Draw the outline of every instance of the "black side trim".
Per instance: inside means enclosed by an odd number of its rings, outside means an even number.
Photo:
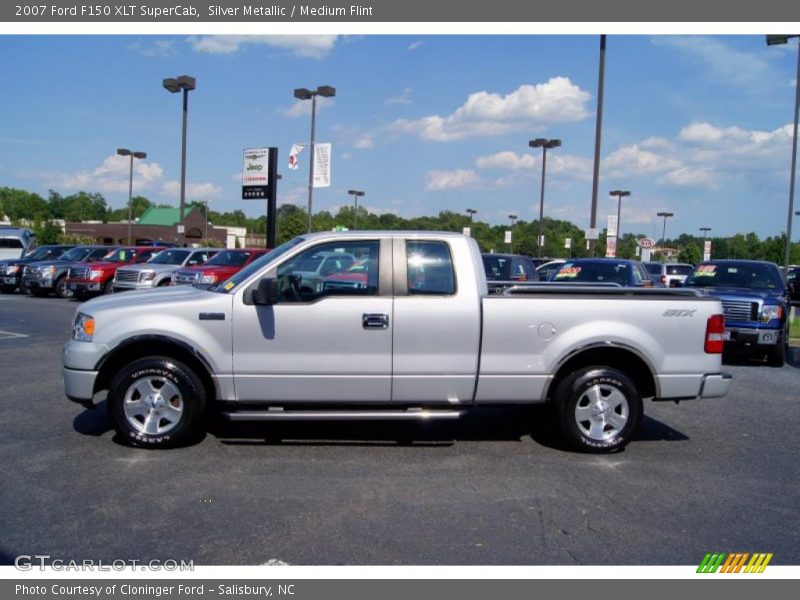
[[[214,313],[200,312],[199,315],[199,320],[219,320],[224,321],[226,317],[225,313]]]

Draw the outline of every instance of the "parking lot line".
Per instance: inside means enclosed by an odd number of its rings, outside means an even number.
[[[28,335],[4,331],[0,330],[0,340],[5,339],[25,338],[29,337]]]

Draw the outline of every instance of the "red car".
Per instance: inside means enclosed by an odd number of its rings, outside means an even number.
[[[113,281],[117,268],[125,265],[142,263],[150,259],[154,255],[164,249],[163,247],[141,246],[123,246],[111,249],[100,261],[88,263],[78,263],[70,267],[67,275],[66,286],[73,292],[76,299],[83,300],[95,295],[112,293]]]
[[[213,257],[203,264],[178,270],[172,274],[172,285],[193,285],[207,288],[218,284],[226,280],[259,257],[270,251],[262,248],[246,248],[244,249],[227,249],[221,250]]]

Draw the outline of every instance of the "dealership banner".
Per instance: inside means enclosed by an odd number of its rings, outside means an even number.
[[[149,0],[127,3],[117,0],[96,0],[82,2],[78,0],[17,0],[0,6],[0,22],[25,22],[42,23],[65,22],[95,23],[102,22],[185,22],[270,23],[278,22],[323,23],[330,22],[383,23],[387,22],[494,23],[545,22],[573,23],[696,22],[783,23],[785,29],[796,29],[785,24],[800,21],[800,3],[783,0],[762,0],[755,2],[740,0],[728,0],[722,9],[720,3],[691,0],[671,0],[667,2],[642,2],[638,0],[566,0],[561,2],[504,0],[485,2],[469,0],[431,2],[427,0],[369,0],[362,2],[335,0],[294,2],[282,0],[268,4],[243,0]],[[782,28],[772,33],[787,33]]]
[[[331,143],[319,143],[314,145],[314,167],[313,188],[329,187],[331,182]]]

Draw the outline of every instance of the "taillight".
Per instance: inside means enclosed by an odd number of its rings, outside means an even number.
[[[666,284],[667,280],[666,276],[665,275],[661,275],[660,278],[660,283],[662,284]]]
[[[704,349],[706,353],[715,354],[722,354],[724,346],[724,316],[720,313],[709,317],[707,321]]]

